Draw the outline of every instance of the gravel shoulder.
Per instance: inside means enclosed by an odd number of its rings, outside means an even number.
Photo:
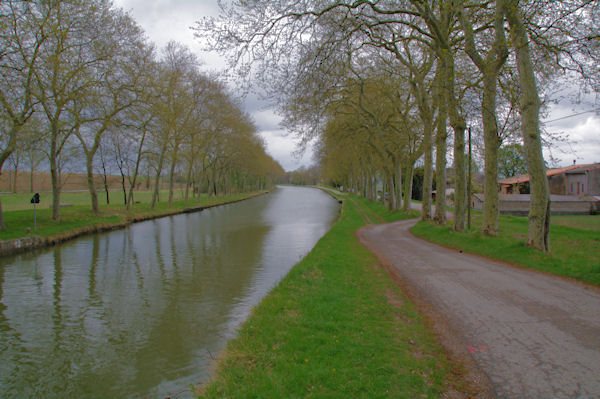
[[[412,235],[408,230],[417,220],[411,220],[379,225],[367,225],[357,232],[360,242],[374,253],[430,320],[441,341],[452,355],[463,361],[470,371],[472,382],[480,387],[481,397],[520,398],[600,398],[600,289],[557,277],[445,248],[427,242]]]

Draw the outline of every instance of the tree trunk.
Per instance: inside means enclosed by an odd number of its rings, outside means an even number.
[[[446,129],[447,114],[446,101],[439,95],[437,130],[436,135],[436,171],[435,175],[436,179],[436,188],[435,209],[434,222],[439,225],[446,225],[446,200],[445,196],[446,186],[446,167],[447,137],[447,127]]]
[[[186,205],[188,204],[189,196],[189,189],[191,181],[192,174],[193,168],[193,163],[191,159],[190,162],[187,173],[186,174],[185,191],[184,200]]]
[[[404,176],[404,201],[403,205],[402,210],[406,213],[410,212],[411,208],[410,208],[412,196],[412,184],[414,169],[414,163],[409,159]]]
[[[147,132],[144,128],[143,132],[138,149],[137,154],[136,162],[134,170],[133,176],[130,180],[129,194],[127,197],[127,210],[130,210],[133,199],[133,194],[136,184],[143,153],[143,146]]]
[[[89,152],[86,156],[87,179],[88,189],[90,194],[92,206],[92,211],[96,216],[99,212],[99,208],[97,192],[95,188],[93,170],[93,158]]]
[[[51,152],[50,163],[50,167],[52,187],[52,219],[57,222],[60,222],[60,191],[61,193],[60,184],[60,177],[57,165],[56,164],[56,157],[52,155],[56,152],[52,148]]]
[[[0,230],[5,230],[6,228],[5,221],[4,219],[2,207],[1,200],[0,201]]]
[[[499,144],[497,123],[496,116],[496,74],[490,73],[486,73],[484,77],[484,85],[482,107],[482,112],[484,132],[485,157],[484,176],[485,174],[484,193],[484,203],[482,229],[482,234],[492,236],[497,235],[498,229],[499,218],[497,176],[498,178],[498,150]]]
[[[123,196],[124,204],[127,208],[128,201],[128,199],[127,192],[125,182],[125,176],[122,172],[121,175],[121,184]]]
[[[529,228],[527,245],[542,251],[549,251],[550,205],[549,191],[542,151],[541,138],[539,124],[539,112],[540,104],[533,66],[529,49],[527,33],[519,13],[518,0],[509,0],[505,8],[505,12],[510,28],[511,42],[516,55],[521,93],[520,109],[521,113],[521,124],[524,142],[524,147],[530,179],[530,188],[531,192],[529,218]]]
[[[494,20],[495,37],[493,45],[485,58],[481,56],[476,47],[473,27],[470,19],[465,13],[464,4],[460,4],[459,18],[465,34],[465,50],[483,76],[482,118],[484,131],[485,157],[485,166],[484,203],[482,227],[482,234],[493,236],[497,235],[498,229],[498,192],[497,187],[498,165],[497,161],[498,155],[498,148],[501,142],[498,136],[498,130],[496,114],[497,81],[498,75],[508,56],[508,50],[504,30],[504,0],[496,0],[495,21]]]
[[[400,209],[402,206],[402,168],[400,162],[396,167],[396,178],[395,182],[396,192],[396,209]]]
[[[30,193],[33,193],[34,191],[34,167],[33,158],[30,167]]]
[[[100,148],[100,153],[101,161],[103,172],[103,182],[106,195],[106,201],[107,205],[110,204],[110,199],[108,181],[106,166],[104,159],[104,157],[102,147],[98,147]]]
[[[387,178],[388,194],[388,210],[390,211],[394,210],[395,200],[395,193],[394,182],[393,173],[386,173]]]
[[[433,168],[432,145],[432,140],[433,132],[430,124],[425,126],[423,142],[424,154],[424,170],[422,196],[422,220],[427,221],[432,220],[431,198],[432,188]]]
[[[168,203],[169,207],[173,205],[174,189],[174,173],[176,165],[177,159],[177,149],[176,149],[173,155],[173,157],[170,168],[169,175],[169,190]]]
[[[13,189],[13,193],[15,193],[16,195],[18,186],[17,184],[18,172],[19,159],[18,152],[15,152],[15,161],[14,174]]]
[[[158,200],[159,195],[160,177],[165,156],[166,150],[166,145],[164,145],[161,151],[157,168],[154,186],[153,194],[151,204],[151,209],[154,209]]]
[[[442,51],[441,62],[444,76],[443,83],[444,97],[448,104],[447,108],[450,121],[454,134],[454,167],[455,181],[454,204],[454,231],[464,232],[466,227],[465,221],[466,209],[466,181],[465,158],[465,135],[466,125],[464,119],[460,113],[458,101],[456,101],[454,79],[455,79],[454,62],[454,57],[451,50]]]

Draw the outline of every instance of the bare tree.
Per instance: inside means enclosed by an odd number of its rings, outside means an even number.
[[[0,116],[4,125],[1,130],[0,167],[0,173],[7,158],[15,151],[21,130],[33,114],[36,102],[34,94],[34,72],[38,66],[40,59],[40,49],[47,39],[46,30],[48,26],[48,15],[40,11],[36,3],[8,0],[0,3]],[[0,229],[6,229],[0,201]]]

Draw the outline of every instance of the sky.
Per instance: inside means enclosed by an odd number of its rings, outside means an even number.
[[[114,0],[114,4],[128,12],[145,31],[149,39],[161,48],[172,39],[188,46],[203,62],[203,69],[213,71],[223,70],[226,65],[223,59],[213,53],[208,53],[201,50],[202,45],[190,29],[197,21],[206,16],[218,16],[219,10],[216,0]],[[575,160],[577,164],[600,162],[600,105],[590,102],[575,106],[565,102],[551,106],[546,121],[545,128],[549,133],[562,135],[566,140],[558,143],[550,149],[544,149],[545,158],[552,161],[549,166],[555,167],[571,165]],[[287,171],[295,170],[301,166],[309,166],[312,162],[312,153],[310,148],[300,157],[293,155],[297,149],[297,140],[278,125],[281,119],[268,104],[259,100],[252,94],[243,99],[244,109],[254,118],[260,134],[264,138],[267,152]],[[573,117],[569,116],[596,108],[596,112],[589,112]]]
[[[204,64],[200,68],[209,71],[225,70],[226,64],[223,59],[216,54],[202,51],[202,46],[198,39],[194,38],[193,31],[189,28],[204,16],[218,16],[219,8],[216,0],[114,0],[115,5],[122,8],[129,13],[145,31],[149,39],[156,44],[159,49],[166,45],[169,41],[174,40],[188,46]],[[281,119],[267,103],[258,99],[255,95],[250,94],[242,99],[244,110],[252,116],[266,145],[266,151],[287,171],[291,171],[303,166],[309,166],[312,162],[312,153],[310,148],[299,158],[296,154],[298,140],[284,130],[278,125]],[[232,95],[237,96],[236,92],[232,89]]]

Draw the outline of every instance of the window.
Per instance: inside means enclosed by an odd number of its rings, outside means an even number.
[[[581,185],[581,192],[584,193],[585,193],[585,189],[584,188],[585,186],[583,182]]]
[[[574,191],[575,183],[571,183],[570,189],[570,193],[574,193],[575,189]]]

